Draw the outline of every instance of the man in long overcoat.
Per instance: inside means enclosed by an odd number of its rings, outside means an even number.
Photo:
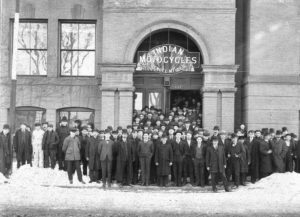
[[[272,156],[274,168],[274,172],[278,172],[281,173],[285,172],[285,158],[287,151],[287,149],[284,140],[280,137],[282,137],[282,135],[281,131],[277,130],[276,133],[275,138],[272,140],[270,142],[272,150]]]
[[[210,171],[211,175],[211,180],[212,188],[214,192],[218,192],[216,186],[218,177],[221,176],[225,190],[225,191],[229,191],[228,186],[228,185],[225,173],[226,164],[226,160],[223,146],[219,146],[218,144],[219,140],[216,136],[212,140],[212,146],[209,146],[206,153],[206,162],[207,170]]]
[[[259,179],[260,169],[260,144],[263,140],[261,137],[261,132],[260,130],[256,130],[255,133],[255,137],[253,141],[253,143],[251,149],[251,167],[250,165],[251,173],[251,182],[254,183]]]
[[[69,136],[70,135],[70,131],[68,125],[67,118],[64,116],[61,121],[61,122],[59,126],[56,130],[57,133],[59,137],[59,144],[57,156],[59,166],[59,170],[66,170],[67,167],[65,163],[64,162],[65,158],[64,153],[62,150],[62,148],[65,138]]]
[[[98,152],[99,141],[98,137],[99,131],[96,129],[94,129],[92,133],[90,138],[87,139],[87,142],[85,148],[85,157],[88,162],[89,169],[90,183],[95,182],[99,181],[98,180],[100,164],[100,160]]]
[[[168,183],[168,175],[169,175],[171,171],[170,167],[172,166],[173,158],[173,153],[171,145],[168,141],[167,143],[167,135],[165,134],[163,134],[161,140],[161,142],[159,142],[155,153],[155,161],[158,168],[157,169],[157,177],[158,175],[160,181],[159,184],[160,186],[164,186],[165,187]]]
[[[264,136],[264,140],[261,141],[259,146],[260,156],[260,178],[262,178],[266,177],[272,173],[272,151],[270,143],[270,135],[269,133],[265,133]]]
[[[31,142],[31,136],[30,132],[25,128],[27,128],[25,124],[23,123],[22,123],[19,130],[17,130],[15,135],[14,138],[14,147],[16,152],[17,158],[17,167],[19,168],[21,165],[28,164],[32,165],[32,156],[33,150]]]
[[[10,139],[10,135],[9,131],[10,131],[9,125],[5,124],[3,127],[3,131],[0,134],[0,174],[1,172],[4,176],[8,176],[10,174],[8,174],[11,167],[11,159],[12,157]]]

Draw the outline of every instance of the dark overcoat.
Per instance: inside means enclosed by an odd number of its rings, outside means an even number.
[[[172,163],[173,161],[173,153],[172,148],[170,143],[168,141],[165,145],[161,142],[160,141],[157,145],[156,151],[155,154],[155,162],[158,163],[157,174],[159,176],[165,176],[170,174],[170,167],[169,163]]]
[[[25,142],[26,143],[22,144],[22,132],[20,128],[16,133],[14,137],[14,145],[17,156],[17,160],[20,161],[22,160],[22,154],[24,151],[25,155],[25,160],[27,161],[31,161],[32,159],[32,154],[33,150],[31,140],[31,134],[29,131],[25,130]]]
[[[260,155],[260,170],[261,174],[265,174],[272,173],[272,154],[267,152],[272,149],[271,148],[269,142],[262,140],[260,143],[259,147]]]
[[[263,140],[260,138],[254,138],[253,142],[252,140],[251,152],[250,150],[251,166],[250,164],[251,172],[251,176],[254,177],[259,177],[260,165],[260,144]]]
[[[11,163],[11,151],[10,138],[10,134],[7,134],[6,136],[2,133],[0,133],[0,173],[6,174],[7,170]]]
[[[85,157],[89,159],[88,162],[89,160],[88,166],[89,164],[89,170],[91,170],[95,171],[100,169],[101,168],[100,163],[100,159],[98,151],[99,146],[98,148],[100,142],[98,138],[95,138],[92,136],[88,138],[85,149]]]
[[[180,141],[178,144],[175,139],[173,142],[172,140],[171,146],[172,144],[173,156],[173,161],[176,162],[182,162],[183,160],[184,153],[185,149],[184,150],[185,142],[181,140]]]
[[[213,146],[209,146],[206,153],[206,167],[208,167],[210,168],[210,172],[214,173],[221,172],[219,173],[224,173],[225,171],[226,161],[225,154],[223,146],[218,146],[218,147],[216,150]]]
[[[284,140],[281,139],[277,140],[276,138],[270,142],[271,144],[272,152],[272,156],[274,168],[275,173],[276,172],[284,172],[285,170],[285,162],[284,162],[287,151],[287,149]]]

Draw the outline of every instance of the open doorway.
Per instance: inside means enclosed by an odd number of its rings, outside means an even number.
[[[178,107],[182,108],[184,107],[188,108],[195,109],[198,111],[196,112],[202,113],[202,98],[199,90],[171,90],[170,99],[170,109],[172,109],[172,107]]]

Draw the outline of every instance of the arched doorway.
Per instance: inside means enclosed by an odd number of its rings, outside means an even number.
[[[161,29],[151,33],[141,42],[136,51],[134,61],[137,65],[133,76],[133,80],[135,88],[134,101],[134,110],[140,110],[145,106],[153,106],[160,109],[164,112],[168,112],[173,107],[187,107],[192,109],[196,106],[197,102],[201,104],[201,114],[202,112],[202,102],[201,89],[203,85],[203,78],[201,66],[203,59],[200,49],[195,42],[187,33],[174,29]]]

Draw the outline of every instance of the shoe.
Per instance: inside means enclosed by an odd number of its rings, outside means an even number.
[[[101,181],[97,180],[96,183],[100,184],[100,182]]]
[[[79,182],[83,183],[81,184],[86,184],[83,180]]]
[[[73,180],[69,180],[70,184],[73,184]]]
[[[108,186],[108,188],[111,188],[111,183],[109,183]]]
[[[213,191],[215,193],[217,193],[218,189],[217,191],[217,188],[214,188]]]
[[[89,183],[92,183],[94,181],[90,180]]]
[[[103,184],[102,188],[105,189],[106,188],[106,184]]]
[[[228,189],[230,188],[225,188],[225,192],[232,192]]]

